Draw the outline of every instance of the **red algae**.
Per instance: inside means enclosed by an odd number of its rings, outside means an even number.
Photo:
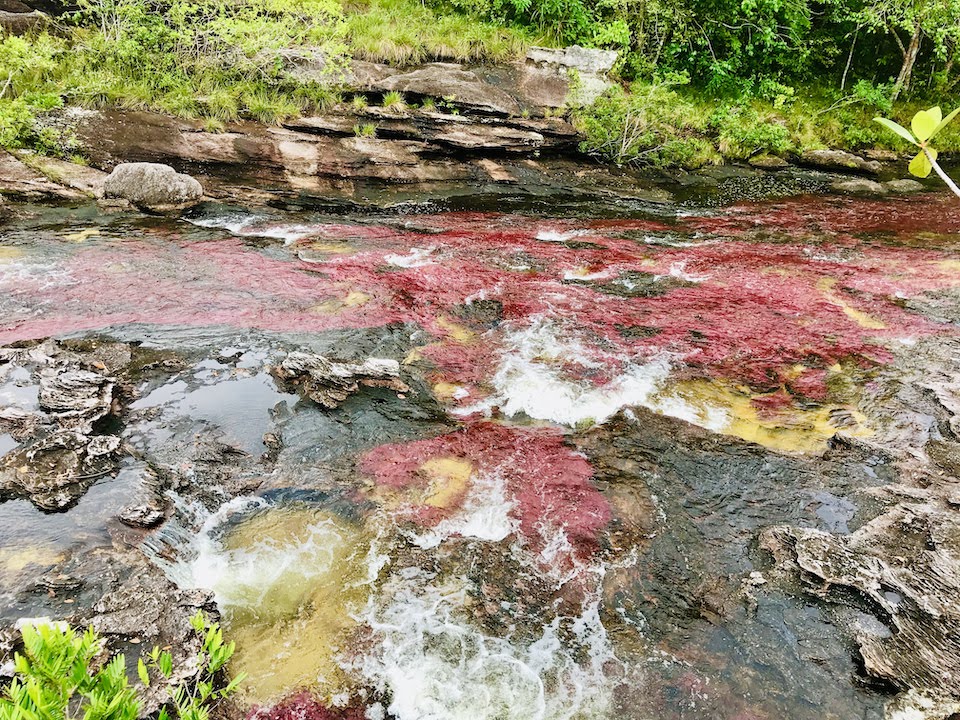
[[[327,707],[309,692],[304,691],[289,697],[270,707],[262,707],[256,706],[247,713],[246,720],[363,720],[366,712],[361,708],[332,709]]]
[[[569,555],[559,567],[589,558],[599,548],[599,535],[612,516],[609,505],[592,483],[592,469],[587,459],[566,445],[562,432],[546,428],[526,429],[482,422],[469,424],[460,431],[413,443],[382,445],[368,452],[360,461],[359,470],[374,477],[379,486],[400,491],[411,490],[410,497],[429,490],[430,476],[423,470],[428,463],[442,458],[463,462],[473,471],[468,483],[474,483],[479,476],[494,476],[502,479],[520,535],[534,553],[541,553],[562,534]],[[407,516],[428,528],[461,509],[467,491],[456,495],[452,503],[442,507],[414,501]]]
[[[723,209],[722,215],[690,218],[685,223],[689,228],[704,232],[729,235],[755,229],[796,234],[807,232],[836,233],[877,233],[914,234],[922,232],[949,234],[960,233],[960,210],[954,198],[945,194],[925,195],[893,200],[840,197],[804,196],[773,202],[766,201],[742,203]]]
[[[950,328],[902,308],[903,300],[960,286],[956,255],[944,250],[853,239],[845,233],[868,230],[904,234],[922,228],[960,232],[960,213],[934,199],[885,201],[801,198],[779,202],[736,205],[724,217],[686,218],[676,227],[653,221],[574,221],[478,213],[451,213],[410,218],[410,229],[336,224],[311,226],[303,240],[268,253],[235,238],[197,242],[175,236],[93,241],[77,245],[58,261],[59,281],[40,271],[0,277],[0,288],[25,309],[11,313],[0,330],[0,344],[126,323],[232,326],[265,330],[312,332],[407,323],[419,324],[433,337],[418,354],[432,365],[431,380],[469,387],[471,402],[482,396],[506,351],[505,333],[545,320],[556,324],[582,351],[573,362],[561,363],[561,373],[571,381],[603,386],[633,364],[666,353],[682,375],[736,381],[763,393],[786,387],[791,393],[816,402],[826,400],[825,371],[843,361],[862,368],[890,361],[892,347],[925,335],[950,332]],[[684,247],[649,244],[634,234],[670,232],[726,233],[730,238],[697,238]],[[499,314],[492,324],[471,322],[471,307],[478,302],[496,302]],[[783,233],[790,241],[746,237],[751,227]],[[322,240],[342,240],[352,243],[328,251]],[[310,261],[293,257],[310,249]]]

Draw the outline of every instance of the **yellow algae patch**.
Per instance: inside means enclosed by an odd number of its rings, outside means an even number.
[[[835,278],[825,277],[819,280],[817,284],[817,289],[823,292],[826,299],[832,304],[842,309],[845,315],[862,327],[868,329],[885,329],[886,325],[881,321],[851,306],[844,300],[833,292],[836,282]]]
[[[401,365],[411,365],[422,360],[423,359],[423,355],[420,347],[415,347],[409,351],[402,361]]]
[[[89,228],[78,232],[70,234],[64,236],[66,240],[79,243],[83,242],[92,237],[97,237],[101,235],[100,228]]]
[[[472,341],[476,338],[476,333],[469,329],[446,318],[438,318],[436,321],[437,326],[441,328],[445,333],[455,341],[459,343],[468,343]]]
[[[355,623],[350,614],[366,603],[367,591],[363,583],[369,539],[362,529],[333,514],[311,508],[293,507],[268,509],[238,524],[222,539],[220,551],[209,558],[216,576],[215,590],[229,636],[238,643],[230,671],[248,673],[241,690],[250,702],[267,702],[294,688],[310,688],[326,698],[344,690],[349,682],[336,660],[339,653],[348,646]]]
[[[335,298],[324,301],[310,308],[312,312],[320,314],[334,314],[342,311],[346,309],[362,306],[372,299],[370,295],[359,291],[353,291],[341,298]]]
[[[960,260],[942,260],[935,263],[941,269],[950,272],[954,272],[958,273],[957,279],[960,280]]]
[[[21,257],[23,254],[22,250],[16,247],[6,246],[0,246],[0,263],[11,261]]]
[[[0,572],[14,574],[23,570],[29,566],[48,567],[55,565],[63,559],[63,554],[49,547],[37,546],[33,547],[0,548]]]
[[[777,451],[793,453],[818,453],[824,450],[829,439],[839,432],[849,437],[865,438],[874,434],[866,425],[866,417],[855,408],[838,405],[803,408],[793,406],[762,412],[755,405],[754,400],[763,396],[720,383],[703,380],[691,380],[678,383],[659,395],[660,403],[668,410],[682,407],[684,411],[675,413],[711,430],[759,444]]]
[[[353,247],[345,243],[323,242],[313,242],[303,246],[304,248],[321,253],[328,254],[346,254],[354,251]]]
[[[441,381],[433,385],[432,389],[434,394],[438,399],[445,400],[452,400],[457,392],[461,389],[459,385],[443,381]]]
[[[448,508],[466,493],[469,482],[474,470],[472,463],[465,459],[456,457],[441,457],[431,459],[423,463],[420,467],[420,473],[430,481],[427,497],[424,502],[431,507]]]

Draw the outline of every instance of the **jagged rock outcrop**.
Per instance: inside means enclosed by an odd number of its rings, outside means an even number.
[[[321,355],[295,351],[288,354],[283,361],[272,369],[272,373],[277,380],[291,387],[320,405],[330,409],[335,408],[363,386],[389,388],[401,393],[409,391],[409,387],[399,379],[400,369],[399,363],[393,359],[370,358],[361,363],[334,361]]]
[[[759,543],[775,557],[779,572],[797,577],[804,591],[827,601],[869,609],[880,622],[851,627],[865,671],[870,675],[904,691],[939,700],[938,705],[960,702],[960,607],[956,600],[960,595],[960,516],[952,502],[931,496],[924,501],[900,503],[850,535],[837,535],[814,529],[779,526],[763,531]]]

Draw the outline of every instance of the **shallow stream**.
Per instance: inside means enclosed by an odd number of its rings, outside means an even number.
[[[74,555],[120,545],[137,548],[180,587],[211,590],[238,650],[233,669],[250,673],[241,696],[244,706],[287,705],[290,716],[423,720],[659,718],[881,718],[890,689],[863,676],[847,626],[890,633],[866,608],[837,612],[764,578],[770,561],[755,542],[761,528],[785,523],[848,534],[878,513],[875,488],[894,482],[939,434],[937,417],[915,401],[929,384],[956,378],[960,332],[960,207],[931,194],[891,201],[807,196],[712,207],[637,202],[627,210],[544,203],[503,212],[462,210],[425,202],[344,214],[285,204],[251,209],[208,204],[179,221],[80,207],[26,206],[0,229],[0,345],[25,347],[43,339],[126,343],[146,359],[127,377],[115,429],[125,443],[123,460],[64,512],[45,513],[21,497],[0,503],[0,614],[5,620],[50,609],[30,587]],[[408,390],[364,387],[336,409],[326,409],[277,382],[269,370],[295,349],[343,360],[395,359]],[[32,413],[39,403],[36,377],[12,364],[0,365],[0,406]],[[159,493],[165,520],[135,534],[115,520],[123,507]],[[26,443],[0,426],[0,461]]]

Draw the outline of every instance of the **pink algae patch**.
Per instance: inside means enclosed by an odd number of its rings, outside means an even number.
[[[509,346],[508,334],[547,320],[582,351],[579,358],[559,364],[562,374],[571,381],[604,385],[632,364],[665,353],[690,376],[733,380],[766,392],[782,387],[812,400],[826,397],[825,370],[843,360],[865,366],[888,361],[896,341],[950,330],[900,307],[902,299],[960,286],[955,256],[941,250],[885,245],[844,235],[855,230],[889,230],[900,234],[927,229],[960,231],[960,212],[936,199],[875,202],[819,198],[736,206],[723,217],[688,218],[672,228],[659,222],[554,220],[491,214],[452,213],[410,218],[410,229],[335,224],[311,226],[302,241],[268,255],[236,238],[199,242],[175,238],[86,243],[58,262],[65,281],[51,285],[49,277],[36,273],[0,285],[27,309],[8,317],[0,331],[0,343],[125,323],[232,326],[267,330],[308,332],[414,322],[428,331],[418,355],[433,364],[432,380],[469,386],[471,403],[481,396]],[[681,248],[647,243],[646,235],[668,232],[676,240],[678,230],[688,233]],[[790,242],[746,241],[744,231],[756,227],[785,235]],[[497,303],[497,318],[481,322],[471,317],[470,306],[480,301]],[[312,244],[345,239],[344,250],[326,254]],[[727,234],[703,238],[689,231]],[[292,253],[308,250],[303,261]]]
[[[960,233],[960,209],[952,195],[924,195],[894,200],[875,200],[846,197],[803,196],[779,201],[742,203],[726,208],[718,216],[693,218],[685,222],[688,227],[704,232],[730,234],[758,228],[795,234],[813,231],[824,233],[860,233],[887,232],[897,234],[913,234],[923,232],[949,234]]]
[[[368,452],[360,461],[359,470],[372,476],[381,487],[420,496],[429,491],[430,478],[423,468],[432,461],[449,458],[468,463],[473,473],[468,483],[475,486],[480,476],[501,478],[520,535],[534,553],[541,553],[562,534],[561,567],[589,558],[599,548],[599,535],[611,519],[611,508],[592,482],[592,468],[584,457],[567,446],[560,431],[544,428],[528,429],[481,422],[466,425],[462,430],[430,439],[411,443],[382,445]],[[408,508],[408,517],[426,527],[432,527],[461,510],[466,495],[472,491],[469,487],[448,507],[436,507],[415,500]]]
[[[309,692],[304,691],[285,699],[271,707],[254,707],[247,713],[246,720],[364,720],[365,712],[362,708],[331,709],[325,706]]]

